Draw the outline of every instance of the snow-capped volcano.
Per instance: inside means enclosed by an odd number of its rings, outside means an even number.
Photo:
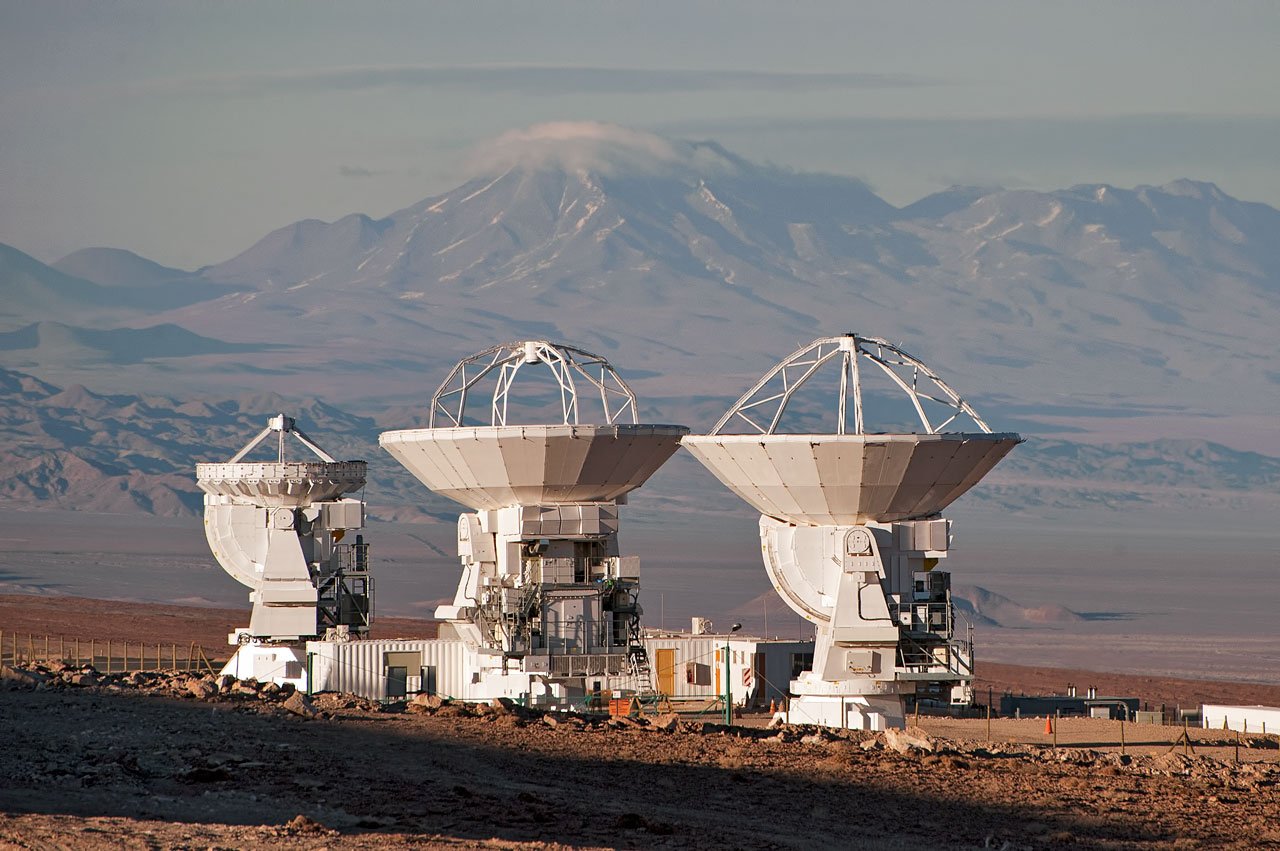
[[[701,423],[781,355],[817,335],[851,330],[888,337],[942,370],[967,395],[1020,411],[1108,409],[1256,413],[1274,409],[1280,385],[1273,338],[1280,316],[1280,210],[1231,198],[1212,184],[1181,180],[1163,186],[1125,189],[1099,184],[1049,191],[956,188],[896,209],[855,178],[795,172],[750,162],[710,142],[679,141],[613,125],[566,121],[513,132],[479,148],[461,185],[380,219],[355,213],[330,223],[307,219],[273,232],[243,253],[177,284],[182,293],[213,282],[224,285],[193,305],[130,314],[133,328],[172,322],[209,338],[277,346],[254,361],[210,356],[185,360],[182,382],[251,383],[278,390],[388,398],[431,384],[456,358],[498,340],[531,335],[575,341],[638,373],[642,395],[663,407],[663,419]],[[101,306],[86,301],[83,316],[14,314],[14,320],[102,327]],[[174,380],[161,371],[147,380]]]
[[[882,221],[895,210],[860,182],[849,178],[801,176],[748,163],[712,143],[676,142],[610,125],[578,123],[543,125],[497,139],[471,159],[476,176],[450,192],[423,201],[380,220],[351,215],[331,224],[305,220],[269,235],[247,252],[208,271],[212,278],[282,287],[340,282],[389,288],[411,299],[430,290],[509,291],[515,284],[533,292],[607,285],[614,278],[694,277],[731,284],[763,273],[790,275],[796,247],[795,227],[821,228],[825,219],[843,224]]]

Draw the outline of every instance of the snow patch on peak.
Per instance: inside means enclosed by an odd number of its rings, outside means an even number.
[[[716,145],[669,139],[655,134],[610,123],[587,121],[563,121],[543,123],[508,132],[477,147],[468,160],[469,171],[477,176],[496,174],[512,169],[536,170],[553,169],[576,174],[593,173],[606,175],[637,174],[661,175],[693,171],[699,173],[732,173],[739,170],[739,163]]]
[[[1044,227],[1050,224],[1056,220],[1062,212],[1063,208],[1061,203],[1055,201],[1051,204],[1049,213],[1035,222],[1038,227]]]
[[[1219,187],[1212,182],[1187,179],[1183,178],[1165,184],[1158,188],[1163,192],[1170,195],[1189,197],[1204,200],[1220,200],[1225,196]]]

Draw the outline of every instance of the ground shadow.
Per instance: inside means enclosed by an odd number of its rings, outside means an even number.
[[[80,691],[0,692],[0,710],[11,742],[0,750],[0,812],[112,816],[199,823],[280,824],[300,813],[348,833],[378,831],[475,839],[560,842],[618,847],[772,848],[789,847],[901,847],[968,848],[1031,843],[1037,835],[1057,834],[1066,844],[1161,844],[1176,839],[1157,813],[1134,810],[1119,816],[1089,816],[1058,794],[1062,766],[965,757],[943,765],[933,758],[871,755],[852,745],[837,753],[825,747],[764,742],[765,730],[675,736],[658,732],[569,732],[544,728],[512,729],[512,722],[375,716],[338,723],[255,712],[255,703],[202,703],[126,692],[93,694]],[[1198,837],[1211,843],[1237,829],[1224,820]]]

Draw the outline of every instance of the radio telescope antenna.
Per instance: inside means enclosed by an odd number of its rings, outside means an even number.
[[[226,462],[196,464],[197,484],[204,494],[205,535],[216,560],[227,573],[249,589],[253,607],[249,626],[235,631],[227,639],[238,648],[223,672],[241,678],[251,677],[307,687],[305,641],[335,634],[344,638],[366,636],[371,618],[372,584],[363,534],[365,511],[364,499],[350,496],[366,486],[367,464],[363,460],[338,461],[297,428],[294,418],[280,413],[268,419],[266,427]],[[290,435],[317,457],[306,460],[287,460],[285,453]],[[276,458],[266,461],[244,460],[274,435]]]
[[[760,512],[760,536],[766,571],[786,604],[817,627],[813,668],[792,681],[791,721],[864,729],[882,729],[903,723],[905,699],[937,694],[957,703],[972,697],[972,646],[955,635],[949,573],[933,569],[950,548],[950,523],[938,514],[988,473],[1022,439],[1015,433],[995,433],[967,402],[923,362],[882,339],[850,334],[814,340],[773,367],[729,409],[708,434],[686,436],[681,443],[727,487]],[[839,368],[835,432],[792,434],[781,431],[783,415],[796,394],[823,369]],[[906,396],[919,420],[920,431],[867,432],[865,379],[881,375]],[[730,426],[743,428],[745,433],[728,433]]]
[[[598,682],[608,687],[651,689],[651,672],[640,632],[639,558],[621,556],[618,542],[619,506],[676,452],[687,427],[638,423],[636,396],[605,358],[571,346],[539,339],[496,345],[458,362],[432,397],[428,428],[382,432],[379,444],[430,490],[467,506],[458,519],[458,550],[463,572],[452,604],[439,606],[434,614],[467,646],[468,683],[461,698],[469,700],[527,697],[539,705],[563,705]],[[527,367],[547,368],[555,381],[559,409],[541,421],[518,422],[529,411],[513,398]],[[467,425],[467,405],[488,395],[489,425]]]

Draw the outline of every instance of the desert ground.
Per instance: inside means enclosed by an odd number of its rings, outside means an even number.
[[[886,734],[840,733],[790,726],[767,728],[765,716],[747,717],[728,727],[691,715],[621,719],[552,715],[516,708],[374,703],[343,695],[302,696],[197,674],[164,672],[102,674],[54,661],[8,667],[0,687],[0,848],[330,848],[334,847],[631,848],[1247,848],[1280,847],[1280,738],[1193,729],[1192,748],[1176,744],[1181,728],[1128,724],[1122,749],[1117,721],[1064,718],[1053,741],[1039,719],[964,720],[921,716],[912,730]],[[213,653],[243,613],[228,610],[16,595],[0,598],[0,620],[11,633],[72,636],[84,630],[120,642],[200,641]],[[1201,700],[1280,704],[1280,687],[1225,682],[1134,678],[1083,671],[986,664],[978,691],[1056,692],[1067,681],[1186,707]],[[377,624],[380,635],[429,635],[431,622],[385,619]]]

